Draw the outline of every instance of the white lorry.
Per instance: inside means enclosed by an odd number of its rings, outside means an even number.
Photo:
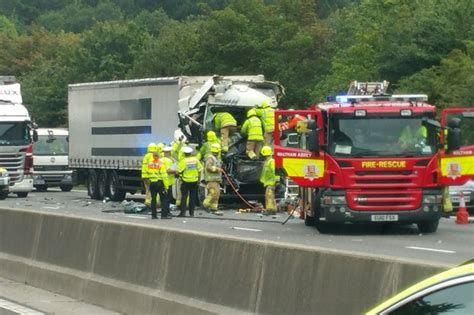
[[[69,142],[68,129],[38,128],[38,141],[33,144],[33,162],[34,170],[33,172],[34,186],[37,191],[47,191],[48,187],[59,186],[62,191],[70,191],[73,187],[73,171],[68,166],[68,150]]]
[[[75,84],[69,85],[68,107],[70,140],[69,155],[69,166],[77,171],[79,180],[85,179],[88,193],[94,199],[102,199],[108,197],[112,200],[122,200],[127,192],[134,192],[141,189],[140,175],[142,158],[149,143],[153,142],[172,143],[175,134],[184,134],[192,145],[199,146],[206,131],[212,129],[212,115],[219,111],[228,111],[233,113],[240,125],[245,120],[247,109],[266,100],[276,108],[278,99],[284,92],[279,83],[266,81],[262,75],[238,76],[187,76]],[[261,162],[243,161],[240,157],[245,156],[242,141],[236,136],[229,150],[229,157],[225,159],[229,171],[239,189],[243,189],[246,184],[259,186],[257,176],[245,177],[245,172],[254,174],[259,173],[250,171],[251,164],[261,168]],[[253,193],[258,191],[251,188],[247,190]]]
[[[34,128],[28,112],[26,108],[22,103],[20,84],[16,83],[14,76],[0,76],[0,168],[6,169],[9,179],[9,192],[16,193],[18,197],[26,197],[33,189],[33,180],[31,175],[33,163],[32,152],[32,142],[37,139],[37,134]]]

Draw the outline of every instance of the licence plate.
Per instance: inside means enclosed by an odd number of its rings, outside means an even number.
[[[371,215],[371,221],[374,222],[383,222],[398,221],[398,215]]]

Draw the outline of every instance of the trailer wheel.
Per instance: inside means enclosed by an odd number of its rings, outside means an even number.
[[[17,195],[19,198],[26,198],[28,196],[28,192],[18,192]]]
[[[109,196],[110,195],[108,189],[107,181],[108,181],[107,175],[108,175],[106,170],[101,170],[98,175],[98,194],[99,200],[104,199],[104,198]]]
[[[113,201],[122,201],[124,200],[126,195],[126,191],[119,188],[120,186],[120,182],[119,177],[116,171],[112,170],[108,175],[108,182],[107,187],[108,185],[108,191],[110,195],[110,199]]]
[[[92,169],[91,168],[88,172],[87,177],[87,191],[89,196],[93,199],[99,200],[98,183],[98,175],[96,170]]]
[[[426,221],[417,223],[418,229],[420,233],[433,233],[437,231],[439,220],[433,220],[429,221]]]
[[[6,199],[9,193],[8,191],[0,191],[0,200],[2,200]]]

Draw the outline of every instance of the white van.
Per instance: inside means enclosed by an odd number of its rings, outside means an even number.
[[[59,186],[62,191],[70,191],[73,187],[73,171],[68,166],[68,153],[69,147],[68,130],[64,129],[60,129],[38,128],[38,141],[33,144],[33,172],[34,186],[37,191],[46,191],[48,187]]]

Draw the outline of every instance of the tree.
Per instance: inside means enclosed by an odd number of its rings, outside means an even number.
[[[6,17],[2,15],[0,15],[0,33],[6,34],[8,36],[13,37],[17,36],[17,32],[16,28],[14,24],[11,20]]]

